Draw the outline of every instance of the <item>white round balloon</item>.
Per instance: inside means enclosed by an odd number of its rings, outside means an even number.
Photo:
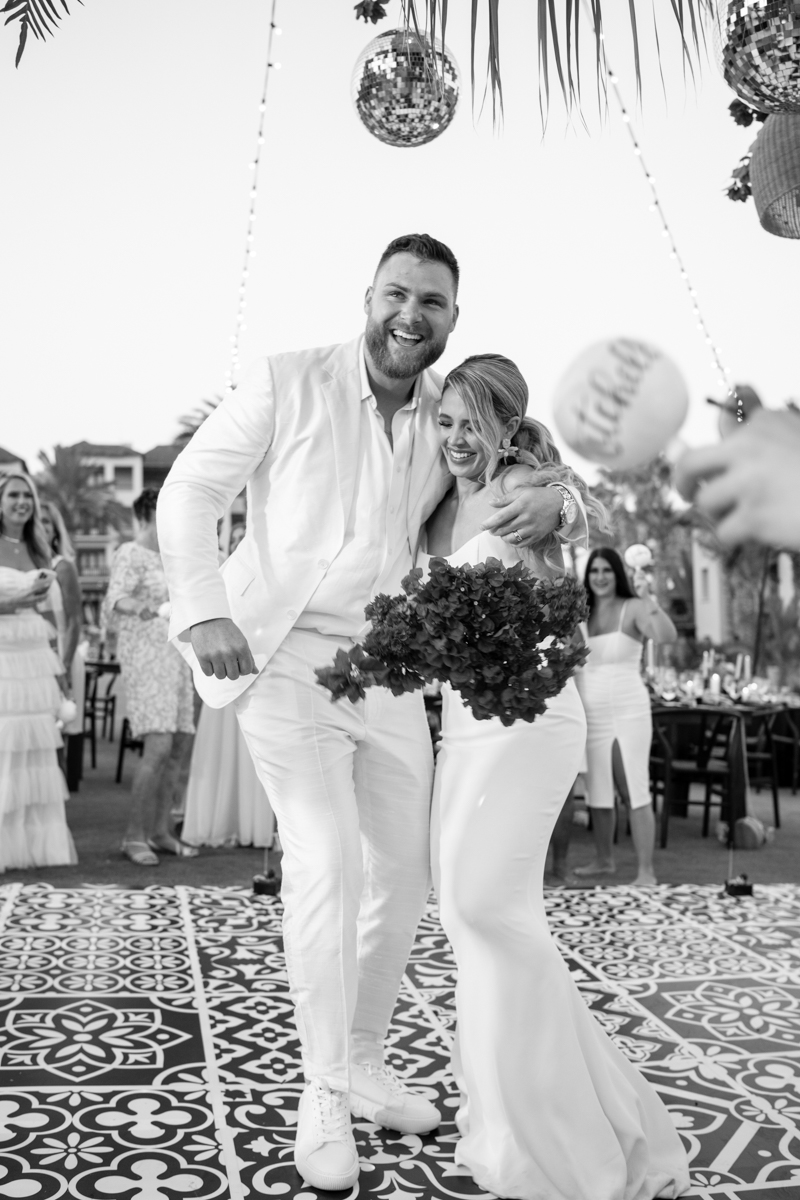
[[[624,560],[627,566],[634,570],[646,568],[653,565],[653,553],[647,545],[641,543],[637,543],[627,547],[624,553]]]
[[[689,399],[687,386],[677,366],[654,346],[634,339],[620,338],[595,344],[582,353],[573,363],[559,383],[554,400],[554,419],[559,432],[569,447],[585,458],[613,469],[627,470],[648,462],[664,449],[682,425],[688,409]]]

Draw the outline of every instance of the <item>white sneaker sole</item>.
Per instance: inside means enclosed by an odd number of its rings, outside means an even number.
[[[318,1171],[305,1161],[295,1152],[294,1160],[295,1166],[305,1184],[322,1190],[337,1191],[349,1190],[355,1185],[359,1177],[359,1164],[357,1160],[351,1171],[344,1173],[334,1174]]]
[[[415,1117],[394,1112],[381,1106],[377,1103],[351,1092],[350,1097],[350,1110],[352,1115],[358,1119],[367,1120],[382,1127],[405,1134],[420,1134],[430,1132],[439,1126],[442,1117],[437,1111],[434,1117]]]

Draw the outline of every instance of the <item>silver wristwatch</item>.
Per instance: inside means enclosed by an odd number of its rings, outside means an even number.
[[[570,524],[574,521],[577,514],[577,504],[572,494],[568,488],[561,484],[557,483],[552,483],[547,485],[558,491],[562,498],[562,506],[557,530],[561,529],[565,526]]]

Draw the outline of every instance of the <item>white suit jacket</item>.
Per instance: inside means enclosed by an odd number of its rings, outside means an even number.
[[[362,402],[359,338],[349,343],[274,356],[257,361],[234,392],[206,420],[176,460],[159,497],[157,516],[160,549],[171,595],[170,637],[192,667],[198,692],[210,707],[222,707],[244,691],[257,676],[221,680],[203,675],[190,642],[190,626],[217,617],[231,617],[247,639],[259,670],[267,663],[303,611],[342,546],[354,492]],[[450,486],[451,479],[440,449],[437,420],[442,377],[428,370],[423,374],[415,425],[407,515],[408,544],[413,552],[422,526]],[[248,526],[245,538],[220,569],[218,562],[216,523],[246,484],[248,493]]]

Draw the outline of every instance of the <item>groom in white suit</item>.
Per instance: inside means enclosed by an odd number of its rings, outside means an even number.
[[[429,809],[433,762],[422,697],[372,689],[362,703],[333,702],[315,680],[314,668],[331,663],[338,646],[349,647],[364,629],[364,607],[377,592],[396,593],[407,574],[421,529],[451,484],[436,428],[441,379],[428,369],[441,355],[457,320],[458,265],[450,249],[427,235],[409,235],[387,246],[365,299],[366,331],[351,343],[259,359],[234,392],[205,422],[176,461],[160,495],[157,530],[172,601],[171,635],[192,665],[204,701],[215,708],[234,700],[238,719],[281,829],[285,952],[307,1082],[299,1107],[295,1162],[306,1183],[330,1190],[351,1188],[359,1174],[349,1113],[406,1133],[430,1131],[441,1117],[426,1098],[407,1089],[384,1063],[383,1044],[429,885]],[[556,489],[524,488],[492,517],[492,531],[522,545],[556,529],[568,536],[575,506]],[[218,568],[216,521],[247,484],[249,529],[237,551]]]

